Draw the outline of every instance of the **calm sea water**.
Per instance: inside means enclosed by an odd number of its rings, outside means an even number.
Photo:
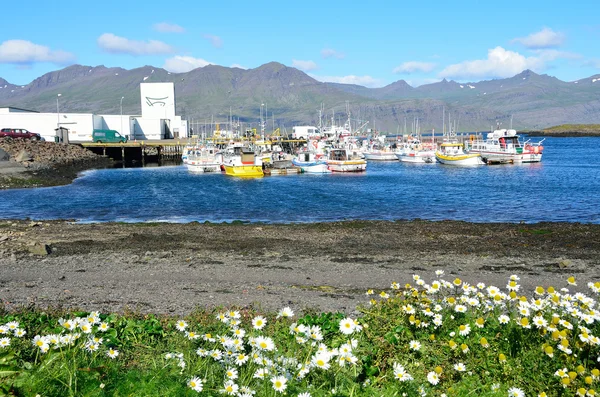
[[[92,170],[85,172],[69,186],[0,191],[0,218],[44,220],[55,219],[74,219],[81,222],[123,221],[128,222],[151,221],[186,222],[196,221],[229,222],[236,220],[271,223],[314,222],[362,219],[377,220],[421,219],[434,220],[461,220],[475,222],[534,222],[547,221],[600,223],[600,165],[597,150],[600,145],[600,138],[548,138],[544,143],[545,149],[543,161],[538,164],[482,166],[474,168],[463,168],[440,165],[368,162],[366,174],[350,174],[271,176],[258,179],[238,179],[219,174],[196,175],[188,173],[184,166]]]

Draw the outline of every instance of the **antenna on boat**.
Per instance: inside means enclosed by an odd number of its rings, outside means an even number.
[[[510,129],[514,128],[512,127],[513,121],[513,115],[511,115],[510,124]]]
[[[445,125],[445,106],[443,106],[443,127],[442,132],[444,136],[446,134]]]

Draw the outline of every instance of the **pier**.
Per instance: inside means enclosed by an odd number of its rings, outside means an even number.
[[[159,159],[170,160],[180,160],[183,153],[184,149],[192,140],[183,139],[185,140],[167,141],[161,140],[151,141],[147,140],[141,141],[130,141],[123,143],[104,143],[82,142],[77,144],[95,153],[112,158],[113,160],[122,161],[138,160],[144,163],[150,159],[155,160]]]
[[[115,160],[124,162],[134,160],[140,161],[143,163],[150,160],[180,161],[186,145],[199,143],[196,138],[185,138],[187,139],[167,140],[150,140],[130,141],[122,143],[113,143],[71,142],[85,148],[97,154],[109,157]],[[285,151],[290,151],[307,142],[303,140],[278,140],[276,141],[263,141],[266,145],[279,144]],[[226,139],[213,140],[209,139],[210,142],[220,147],[226,147],[230,140]],[[250,140],[249,143],[256,144],[259,142]]]

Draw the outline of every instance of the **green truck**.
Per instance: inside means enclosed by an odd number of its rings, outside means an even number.
[[[94,129],[93,131],[92,138],[93,142],[98,143],[123,143],[127,142],[127,137],[120,135],[120,133],[115,130],[105,129]]]

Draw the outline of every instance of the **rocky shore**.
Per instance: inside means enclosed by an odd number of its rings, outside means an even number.
[[[569,275],[576,278],[578,286],[569,288],[589,293],[586,283],[600,280],[600,225],[567,223],[513,224],[479,224],[450,221],[439,222],[419,221],[382,222],[364,221],[287,225],[239,224],[124,224],[120,223],[78,224],[66,221],[46,222],[0,221],[0,299],[5,310],[17,310],[24,307],[56,307],[113,312],[131,310],[143,313],[186,314],[199,307],[254,307],[272,311],[288,305],[298,311],[339,311],[353,313],[357,306],[368,303],[367,289],[388,290],[393,280],[404,286],[416,273],[428,281],[434,279],[436,269],[445,271],[444,279],[452,281],[457,277],[472,284],[480,282],[505,289],[509,275],[520,275],[521,294],[531,293],[536,286],[566,287]]]
[[[23,187],[35,187],[61,185],[71,183],[80,171],[90,168],[110,166],[112,160],[95,154],[80,146],[51,142],[6,138],[0,138],[0,189]]]

